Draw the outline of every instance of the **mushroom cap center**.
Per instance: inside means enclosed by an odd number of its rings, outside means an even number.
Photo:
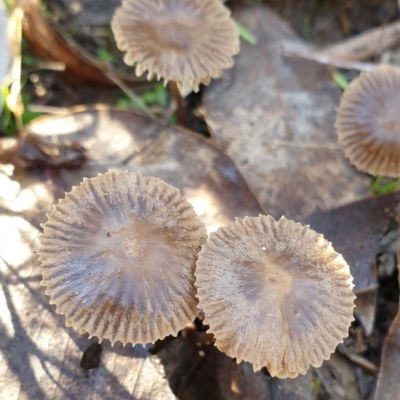
[[[377,103],[379,104],[379,108],[376,116],[377,132],[379,132],[379,139],[386,142],[399,142],[400,138],[400,117],[399,113],[400,107],[400,92],[396,91],[392,91],[394,92],[387,93],[385,97],[381,97],[376,99]]]
[[[188,26],[187,24],[181,21],[172,23],[163,23],[158,27],[154,27],[154,45],[158,45],[162,49],[174,50],[183,51],[188,49],[194,45],[194,32],[193,27]]]
[[[135,290],[143,295],[138,297],[145,301],[147,288],[159,291],[162,286],[160,282],[167,279],[168,275],[174,271],[181,262],[176,241],[180,238],[176,227],[164,227],[147,216],[147,221],[137,215],[133,215],[121,225],[111,219],[103,221],[97,234],[87,242],[87,256],[85,256],[85,264],[89,270],[100,272],[101,276],[113,277],[121,281],[122,289],[126,294],[132,290],[132,281],[138,284]]]
[[[281,302],[285,295],[289,293],[293,290],[293,279],[292,274],[287,270],[289,259],[286,255],[277,253],[273,254],[261,254],[260,259],[250,259],[239,263],[234,267],[241,269],[240,274],[244,293],[246,297],[250,302],[259,300],[263,302],[266,298],[273,299],[273,302]]]

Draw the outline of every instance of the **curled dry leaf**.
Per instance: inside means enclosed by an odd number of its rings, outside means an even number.
[[[158,79],[163,78],[165,82],[170,81],[177,81],[179,87],[190,86],[195,91],[199,90],[200,83],[209,85],[211,78],[217,78],[222,74],[222,70],[233,66],[233,56],[239,52],[239,40],[237,31],[231,18],[229,10],[217,0],[162,0],[157,2],[145,0],[124,0],[121,7],[116,12],[112,22],[112,26],[118,47],[121,51],[126,52],[125,61],[128,65],[136,65],[136,73],[139,77],[147,70],[149,79],[156,75]]]
[[[239,219],[211,234],[209,241],[204,245],[200,253],[195,274],[200,308],[204,310],[206,316],[205,321],[216,338],[216,346],[239,362],[243,360],[251,362],[255,370],[266,366],[271,375],[281,378],[292,377],[306,373],[310,365],[317,367],[335,350],[336,345],[348,335],[348,329],[353,318],[354,299],[352,279],[348,266],[344,260],[322,236],[308,227],[283,218],[277,221],[268,215],[251,218]]]

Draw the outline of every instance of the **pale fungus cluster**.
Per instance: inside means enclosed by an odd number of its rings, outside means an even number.
[[[318,367],[347,335],[353,317],[354,299],[352,278],[348,265],[323,236],[309,228],[284,218],[277,221],[270,216],[249,217],[238,219],[207,237],[205,227],[179,190],[156,178],[125,172],[110,172],[84,181],[55,206],[43,227],[40,254],[43,283],[57,312],[65,315],[68,325],[94,336],[114,342],[146,344],[179,332],[203,310],[210,332],[214,335],[216,347],[238,361],[252,362],[255,371],[265,366],[273,377],[285,378],[305,374],[310,366]],[[227,8],[218,0],[123,0],[111,23],[119,49],[126,52],[125,63],[136,66],[137,75],[147,71],[149,79],[156,77],[198,90],[200,84],[207,84],[233,65],[233,56],[239,52],[238,34]],[[343,97],[338,113],[337,126],[339,139],[351,161],[359,168],[374,174],[400,175],[399,139],[399,125],[397,113],[400,103],[400,72],[386,66],[354,82]]]
[[[238,360],[250,361],[256,370],[265,366],[273,376],[284,378],[306,373],[310,365],[319,366],[345,337],[353,317],[353,287],[348,265],[322,236],[309,228],[283,218],[278,221],[269,216],[239,219],[211,234],[208,242],[205,228],[179,190],[156,178],[143,176],[139,173],[111,172],[91,179],[86,179],[54,207],[43,227],[40,254],[43,284],[58,312],[66,315],[67,325],[73,325],[81,331],[115,342],[145,344],[177,333],[203,309],[218,348]]]

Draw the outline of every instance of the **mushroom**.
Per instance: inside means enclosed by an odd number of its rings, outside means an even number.
[[[222,70],[233,66],[233,56],[239,52],[239,40],[237,31],[228,9],[217,0],[161,0],[157,1],[139,0],[123,0],[122,6],[116,11],[111,24],[118,47],[121,51],[126,52],[124,60],[129,65],[136,65],[136,73],[139,77],[146,69],[150,80],[155,74],[158,79],[163,78],[165,82],[176,81],[179,87],[190,86],[194,91],[198,91],[200,83],[209,85],[211,78],[217,78],[222,74]]]
[[[74,325],[82,332],[87,332],[92,336],[109,339],[113,343],[118,340],[124,343],[143,344],[155,341],[169,335],[174,335],[197,316],[194,280],[195,260],[200,247],[206,240],[205,227],[196,215],[192,206],[180,195],[179,190],[158,179],[138,173],[110,172],[91,179],[86,179],[55,206],[43,228],[40,251],[41,270],[43,276],[42,285],[47,286],[46,294],[50,296],[52,304],[56,304],[58,313],[65,314],[68,326]]]
[[[400,177],[400,120],[399,116],[400,104],[400,69],[390,66],[379,66],[374,71],[362,74],[351,83],[343,95],[337,113],[336,126],[339,142],[344,149],[346,155],[357,168],[370,174],[376,176]]]
[[[205,313],[205,324],[210,325],[210,332],[214,334],[217,348],[240,361],[244,360],[252,363],[255,371],[266,366],[272,376],[293,378],[306,373],[310,365],[317,367],[329,356],[348,333],[348,329],[353,317],[354,299],[352,279],[348,266],[344,260],[322,236],[308,227],[283,218],[276,222],[270,215],[239,219],[213,233],[200,252],[195,275],[199,306]]]

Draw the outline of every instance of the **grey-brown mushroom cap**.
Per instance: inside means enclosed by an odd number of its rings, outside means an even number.
[[[375,71],[363,73],[351,83],[343,95],[337,111],[336,127],[339,141],[347,156],[357,169],[364,171],[376,176],[400,177],[400,120],[399,116],[400,104],[400,69],[389,66],[379,66]]]
[[[150,343],[169,335],[176,335],[185,325],[193,320],[198,313],[194,276],[195,263],[199,247],[206,241],[206,230],[191,206],[181,195],[177,189],[156,178],[128,172],[110,172],[91,179],[85,179],[81,185],[72,189],[54,208],[43,227],[44,231],[41,237],[40,257],[43,279],[41,283],[47,287],[46,294],[50,296],[50,302],[57,305],[57,312],[66,316],[68,325],[74,325],[81,331],[86,331],[92,336],[109,339],[113,343],[118,340],[124,343]]]
[[[222,70],[233,67],[233,56],[239,52],[239,40],[238,33],[227,8],[217,0],[161,0],[157,1],[139,0],[124,0],[121,7],[116,11],[111,24],[118,47],[121,51],[126,52],[125,61],[128,65],[136,65],[136,74],[140,76],[146,69],[150,80],[155,74],[158,79],[163,78],[165,82],[170,81],[176,81],[180,87],[189,85],[197,92],[200,83],[209,84],[211,78],[217,78],[222,74]]]
[[[348,334],[348,329],[353,318],[354,299],[352,279],[348,266],[344,260],[322,236],[308,227],[283,218],[277,221],[268,215],[237,220],[213,233],[199,254],[195,275],[199,307],[205,312],[205,321],[214,335],[217,348],[240,361],[244,360],[252,363],[255,370],[266,367],[272,375],[280,378],[295,377],[299,374],[305,374],[311,364],[316,367],[321,365],[324,359],[328,359],[335,348]]]

